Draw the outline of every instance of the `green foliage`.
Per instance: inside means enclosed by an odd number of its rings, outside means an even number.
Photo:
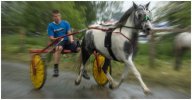
[[[101,13],[105,15],[108,13],[118,12],[119,10],[114,9],[114,7],[118,7],[119,9],[120,2],[109,2],[105,1],[99,2],[94,1],[94,2],[90,1],[86,1],[82,2],[78,1],[65,1],[63,2],[59,1],[55,2],[51,1],[43,1],[45,2],[37,1],[3,1],[2,4],[2,33],[4,34],[13,32],[18,32],[19,28],[23,27],[26,31],[27,32],[39,32],[41,33],[46,31],[47,30],[47,26],[52,20],[51,10],[56,9],[60,10],[63,19],[67,21],[71,24],[71,27],[77,30],[84,28],[90,24],[91,23],[97,20],[101,16],[97,17],[98,13]],[[107,12],[103,10],[108,9]],[[110,17],[107,15],[108,20]]]
[[[75,3],[76,7],[75,5],[76,9],[77,9],[81,12],[83,12],[85,17],[86,17],[86,23],[85,21],[86,25],[88,25],[94,21],[96,20],[96,10],[97,12],[96,3],[95,2],[85,1],[84,2],[80,1],[76,1]]]
[[[166,60],[164,61],[171,59],[175,59],[174,43],[175,34],[178,34],[176,33],[171,33],[173,34],[168,34],[163,36],[161,39],[161,40],[155,42],[155,52],[156,50],[155,56],[157,59]],[[136,55],[136,59],[138,56],[142,56],[142,58],[147,58],[143,61],[148,62],[149,50],[149,44],[147,43],[145,44],[138,44],[138,51]],[[183,56],[184,61],[185,60],[189,60],[191,58],[191,54],[190,50],[186,52],[185,52]],[[145,62],[140,62],[143,63]],[[147,64],[149,63],[144,63]]]
[[[54,9],[56,9],[60,10],[61,14],[63,15],[62,18],[70,23],[72,27],[76,29],[80,29],[85,27],[86,20],[87,20],[85,16],[89,13],[84,12],[87,8],[83,5],[79,7],[75,4],[75,2],[51,2],[45,1],[47,2],[33,1],[27,1],[23,2],[17,1],[3,1],[2,4],[2,28],[3,32],[2,33],[4,34],[10,30],[17,32],[18,28],[18,27],[22,27],[26,29],[26,31],[32,31],[45,32],[47,28],[48,23],[52,21],[51,11]],[[89,20],[94,20],[90,18],[89,18]]]
[[[171,33],[173,34],[164,35],[160,41],[158,43],[157,41],[156,48],[157,58],[164,59],[175,59],[174,43],[175,35],[179,33]],[[190,57],[191,59],[191,53],[189,49],[188,51],[184,53],[183,58],[183,59],[188,60]]]
[[[159,57],[163,59],[167,58],[165,57],[170,57],[168,58],[173,57],[174,57],[174,45],[173,44],[174,40],[174,36],[172,35],[166,35],[162,37],[162,41],[161,39],[158,43],[157,41],[156,48],[157,52],[155,53],[157,53],[157,57]]]
[[[148,49],[149,45],[150,44],[138,44],[138,48],[139,46],[138,50],[139,49],[137,53],[137,55],[143,55],[148,56],[148,52],[149,48]]]
[[[47,44],[49,40],[47,36],[37,36],[39,37],[33,36],[27,37],[27,36],[22,38],[21,34],[17,34],[7,35],[8,34],[2,36],[2,52],[5,53],[12,54],[19,53],[28,52],[28,50],[33,48],[34,49],[40,49],[44,48]]]
[[[190,27],[191,25],[191,1],[171,1],[169,2],[163,6],[159,8],[158,9],[156,12],[157,18],[158,16],[157,22],[162,21],[169,21],[170,25],[179,27],[183,28],[186,27]]]

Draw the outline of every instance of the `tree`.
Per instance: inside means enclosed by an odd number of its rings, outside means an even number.
[[[97,9],[96,6],[96,2],[94,1],[83,1],[85,2],[80,1],[76,1],[75,3],[76,7],[76,9],[82,10],[79,12],[83,12],[86,14],[84,14],[86,18],[86,23],[85,21],[87,27],[90,23],[91,23],[96,20],[96,13]]]
[[[1,2],[2,4],[1,12],[2,20],[1,24],[2,28],[2,33],[13,33],[13,31],[17,31],[18,33],[18,26],[21,26],[18,24],[22,24],[22,20],[23,20],[22,16],[23,10],[25,6],[25,2],[19,2],[21,3],[15,2],[3,1]]]
[[[123,2],[121,1],[99,1],[101,2],[96,2],[97,8],[98,8],[97,11],[97,20],[102,21],[108,20],[114,18],[114,14],[115,16],[116,14],[121,12],[122,10],[122,6]],[[115,18],[117,18],[116,16]]]
[[[156,21],[156,22],[167,21],[168,21],[171,26],[176,26],[180,28],[189,27],[191,26],[191,2],[189,1],[171,1],[169,2],[163,6],[158,8],[158,10],[156,12],[156,16],[158,17]]]
[[[14,34],[18,30],[17,27],[23,27],[28,32],[38,32],[42,33],[46,31],[47,30],[47,26],[52,20],[51,11],[54,9],[59,9],[62,15],[62,19],[67,20],[71,25],[71,27],[78,30],[84,28],[90,24],[97,20],[106,20],[112,18],[112,15],[120,11],[120,5],[122,2],[109,1],[111,2],[105,1],[98,2],[94,1],[86,1],[82,2],[78,1],[56,1],[58,2],[47,1],[41,2],[43,1],[3,1],[2,4],[2,34],[9,33],[8,31],[12,31]],[[11,26],[11,29],[7,29],[10,28]]]

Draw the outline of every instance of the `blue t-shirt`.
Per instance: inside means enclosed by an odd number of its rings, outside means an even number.
[[[66,21],[62,20],[59,24],[57,24],[54,22],[49,23],[48,28],[48,36],[53,36],[55,38],[60,37],[66,35],[67,35],[67,33],[71,28],[70,29],[70,24]],[[64,40],[68,40],[68,37],[64,37]]]

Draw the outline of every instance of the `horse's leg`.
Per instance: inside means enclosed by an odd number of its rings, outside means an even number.
[[[127,76],[128,74],[128,66],[125,64],[124,72],[123,73],[121,77],[121,79],[119,83],[115,82],[108,71],[107,71],[107,68],[103,68],[103,70],[106,75],[106,76],[109,82],[109,86],[112,89],[119,87]],[[105,60],[108,62],[108,59]],[[130,59],[132,59],[131,57]],[[109,63],[107,65],[109,65]],[[109,60],[110,61],[110,60]],[[105,65],[105,64],[104,64]],[[105,67],[105,66],[104,67]]]
[[[110,59],[109,59],[105,57],[104,65],[103,65],[102,69],[104,72],[106,74],[108,70],[108,66],[109,68],[111,63]]]
[[[119,87],[127,76],[128,76],[128,70],[129,64],[125,63],[124,72],[122,74],[121,79],[118,85],[117,86]],[[132,56],[131,56],[127,59],[132,60]],[[127,60],[123,61],[126,62],[127,62]]]
[[[117,87],[118,85],[113,79],[111,76],[109,70],[108,72],[108,67],[109,67],[111,62],[110,59],[106,58],[105,57],[105,61],[103,66],[102,69],[104,72],[109,82],[109,87],[112,89]]]
[[[175,68],[173,69],[178,70],[179,68],[179,51],[180,50],[176,49],[175,54]]]
[[[125,62],[124,72],[122,74],[121,79],[118,85],[119,87],[121,85],[124,80],[128,75],[128,66]]]
[[[109,88],[113,89],[118,87],[118,83],[114,81],[115,80],[111,77],[110,72],[107,71],[105,74],[109,82]]]
[[[128,61],[125,62],[126,66],[130,68],[133,73],[139,81],[141,86],[144,91],[145,94],[148,95],[146,94],[151,94],[151,92],[149,88],[147,87],[143,81],[141,76],[139,72],[136,68],[132,60],[132,57],[129,57]]]
[[[179,71],[181,64],[182,57],[183,49],[181,48],[177,49],[176,48],[175,59],[175,70]]]
[[[80,71],[78,76],[76,80],[75,79],[75,84],[78,85],[80,84],[82,77],[82,76],[85,66],[86,63],[93,51],[87,51],[85,48],[85,46],[83,42],[82,44],[82,48],[80,58],[81,56],[81,62]]]

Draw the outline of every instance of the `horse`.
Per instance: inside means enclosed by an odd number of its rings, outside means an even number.
[[[81,60],[80,66],[79,73],[75,82],[76,85],[79,85],[81,81],[83,72],[85,69],[85,65],[91,54],[95,51],[99,52],[102,55],[108,59],[113,60],[120,62],[122,62],[125,64],[124,71],[121,76],[120,82],[117,83],[111,76],[109,72],[105,70],[103,70],[109,82],[110,89],[114,89],[119,87],[127,76],[128,74],[128,67],[131,70],[139,81],[142,88],[144,92],[144,94],[151,94],[150,90],[143,81],[141,76],[139,72],[136,68],[134,63],[133,62],[132,58],[135,48],[137,44],[138,33],[141,31],[145,32],[148,36],[149,33],[152,28],[151,19],[150,17],[151,13],[149,9],[148,9],[150,2],[145,5],[138,5],[133,2],[133,6],[127,10],[117,23],[115,24],[114,28],[110,29],[111,35],[111,46],[109,51],[109,49],[105,47],[105,37],[108,32],[96,29],[88,29],[82,40],[80,56]]]
[[[189,32],[181,32],[183,33],[178,33],[180,34],[176,35],[174,42],[175,56],[175,64],[174,69],[178,71],[180,68],[181,64],[181,60],[182,56],[186,51],[191,49],[191,33]]]

